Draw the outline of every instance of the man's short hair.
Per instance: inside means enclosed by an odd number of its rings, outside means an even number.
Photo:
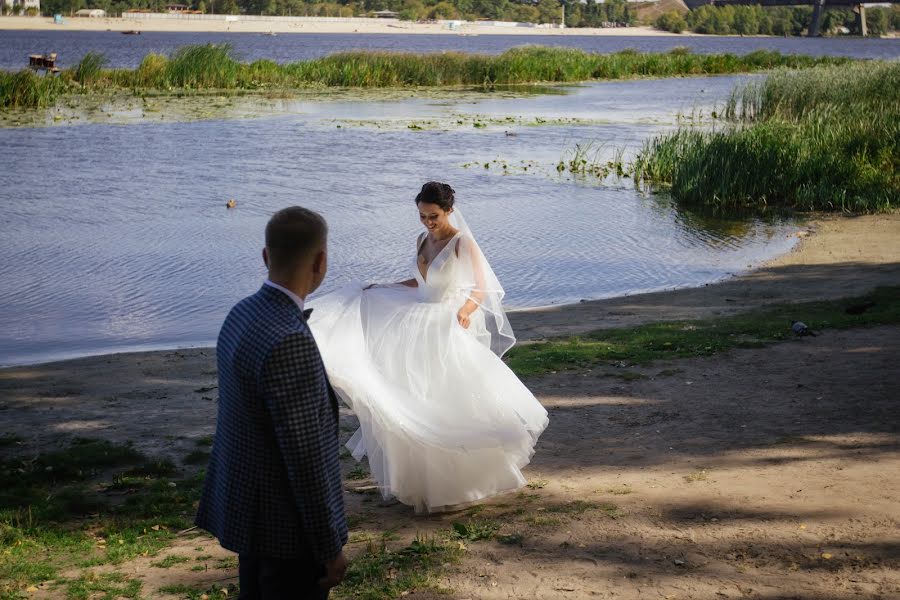
[[[265,244],[268,250],[269,268],[273,270],[288,270],[296,268],[302,261],[313,258],[318,251],[323,248],[327,235],[327,224],[324,218],[314,211],[298,206],[293,206],[278,211],[270,218],[265,231]]]

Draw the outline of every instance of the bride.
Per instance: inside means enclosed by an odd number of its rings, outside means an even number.
[[[504,292],[454,203],[454,191],[448,184],[428,182],[415,199],[420,219],[426,230],[416,240],[416,259],[410,263],[413,277],[395,284],[350,284],[311,303],[315,310],[309,322],[319,345],[331,383],[359,418],[360,427],[346,445],[358,461],[368,455],[370,470],[386,500],[392,497],[422,513],[449,510],[526,484],[521,469],[529,462],[537,439],[548,424],[547,411],[499,358],[516,342],[501,304]]]

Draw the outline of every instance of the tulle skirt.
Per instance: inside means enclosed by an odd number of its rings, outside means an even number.
[[[361,426],[346,445],[358,461],[367,455],[371,472],[385,498],[393,497],[423,513],[447,510],[525,485],[521,469],[529,462],[537,439],[548,424],[547,411],[498,357],[479,340],[488,334],[477,310],[468,329],[461,328],[455,317],[463,299],[449,298],[439,302],[423,302],[417,289],[396,285],[365,290],[357,282],[310,302],[315,309],[309,322],[321,351],[331,383],[358,417]]]

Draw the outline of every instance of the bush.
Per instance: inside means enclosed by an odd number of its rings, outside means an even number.
[[[669,11],[659,16],[656,21],[655,25],[658,29],[674,33],[682,33],[687,27],[687,23],[683,17],[678,13],[674,11]]]

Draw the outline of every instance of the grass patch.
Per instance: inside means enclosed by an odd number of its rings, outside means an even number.
[[[360,480],[365,479],[369,477],[369,473],[367,469],[360,465],[355,467],[350,471],[348,473],[346,477],[350,480]]]
[[[494,534],[501,528],[498,524],[492,521],[470,521],[466,524],[456,522],[452,523],[451,530],[451,536],[455,539],[470,541],[478,541],[493,538]]]
[[[780,72],[735,91],[724,112],[735,124],[714,130],[687,128],[649,140],[634,161],[634,182],[654,190],[667,190],[679,204],[720,212],[759,212],[776,207],[802,211],[818,210],[863,213],[894,210],[900,197],[900,64],[895,61],[868,61],[848,65],[819,67],[801,72]]]
[[[691,483],[703,481],[708,481],[708,474],[705,469],[697,472],[686,475],[682,478],[688,483]]]
[[[8,489],[18,486],[48,485],[86,480],[107,468],[142,462],[144,457],[130,446],[118,446],[105,441],[77,437],[66,450],[57,451],[26,459],[5,461],[0,467],[0,487]],[[8,506],[14,499],[0,495],[0,507]]]
[[[528,488],[535,490],[539,489],[543,489],[549,482],[543,479],[538,479],[536,480],[531,480],[526,484]]]
[[[538,528],[547,528],[556,527],[562,524],[562,520],[558,517],[553,517],[541,515],[534,515],[526,519],[526,522],[533,527]]]
[[[179,555],[169,555],[162,560],[151,563],[151,566],[168,569],[175,565],[184,563],[189,561],[191,558]]]
[[[76,580],[68,583],[67,596],[68,600],[117,600],[121,598],[139,598],[142,585],[140,580],[127,578],[124,574],[115,572],[100,574],[89,571]]]
[[[226,90],[279,94],[291,89],[318,87],[387,88],[402,87],[454,87],[463,86],[485,88],[546,82],[575,82],[596,79],[616,79],[742,73],[778,68],[806,68],[817,65],[845,64],[851,59],[830,57],[808,57],[760,51],[740,56],[731,54],[703,55],[686,52],[648,53],[626,51],[610,54],[595,54],[576,49],[529,46],[510,49],[498,55],[486,55],[451,52],[421,54],[375,51],[338,53],[321,58],[281,65],[266,59],[245,63],[237,61],[228,43],[184,46],[168,56],[148,54],[136,69],[104,69],[105,57],[91,52],[74,68],[65,70],[57,76],[39,77],[30,70],[0,73],[0,106],[14,108],[40,108],[50,106],[64,93],[109,93],[113,91],[128,91],[136,95],[155,94],[182,94],[189,91]]]
[[[75,567],[85,569],[104,564],[119,564],[139,556],[151,556],[170,544],[175,532],[190,526],[203,477],[202,472],[189,479],[173,480],[164,477],[176,470],[170,461],[147,458],[129,445],[116,445],[97,440],[77,439],[67,449],[0,463],[0,542],[5,550],[0,555],[0,597],[16,597],[30,585],[54,578],[59,571]],[[69,582],[69,597],[137,597],[141,584],[87,571],[82,577]],[[125,469],[110,481],[112,469]]]
[[[840,300],[781,305],[733,316],[702,320],[658,322],[631,328],[601,330],[582,336],[563,338],[516,346],[507,355],[507,363],[519,376],[533,376],[559,370],[588,368],[604,362],[626,361],[641,364],[655,360],[707,356],[735,348],[758,347],[794,338],[789,325],[792,319],[801,319],[815,331],[900,323],[900,286],[880,288],[864,296]],[[871,303],[871,307],[861,314],[849,314],[846,310]]]
[[[238,557],[234,556],[229,556],[223,558],[217,559],[214,565],[215,569],[238,569]]]
[[[210,435],[211,436],[205,436],[196,440],[195,445],[199,447],[211,447],[214,441],[214,437]]]
[[[509,545],[520,546],[523,544],[525,537],[522,533],[516,532],[510,534],[500,535],[496,538],[498,542],[504,545]]]
[[[576,500],[571,502],[546,506],[544,512],[551,513],[574,514],[582,514],[590,510],[594,510],[601,507],[597,503],[580,500]]]
[[[157,590],[159,594],[177,596],[186,600],[227,600],[235,598],[239,595],[239,587],[234,584],[230,584],[223,586],[213,586],[209,587],[193,586],[182,584],[175,584],[161,587]]]
[[[122,474],[123,477],[138,478],[158,478],[170,476],[177,474],[178,470],[174,463],[168,459],[146,459],[136,466],[129,469]]]
[[[363,600],[381,600],[385,598],[395,598],[417,590],[431,590],[438,589],[436,578],[444,564],[457,562],[462,553],[458,542],[435,538],[416,538],[412,543],[398,550],[389,549],[385,544],[369,544],[364,552],[351,560],[344,582],[332,591],[337,598],[353,598]]]
[[[198,449],[193,451],[186,455],[183,459],[184,464],[192,465],[207,464],[210,456],[210,453],[207,451]]]

